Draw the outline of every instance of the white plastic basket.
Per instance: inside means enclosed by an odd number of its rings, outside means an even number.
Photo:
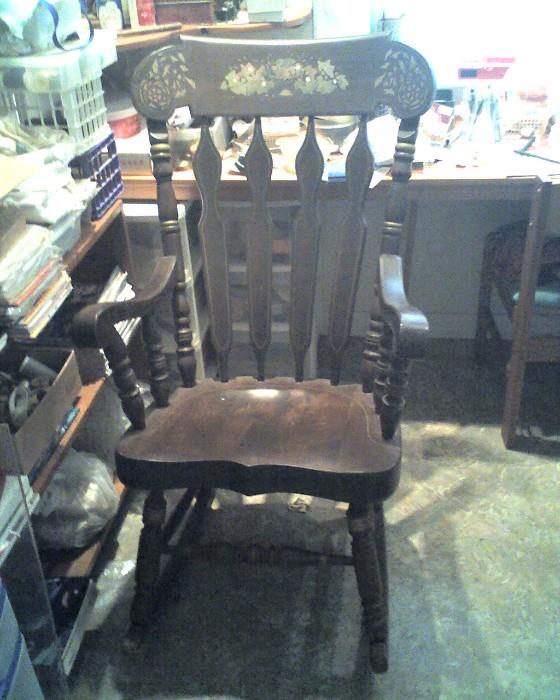
[[[44,125],[65,130],[77,143],[77,153],[81,154],[101,141],[108,131],[107,117],[101,81],[102,69],[116,60],[114,38],[103,32],[96,32],[93,42],[85,48],[68,52],[52,51],[25,57],[0,58],[0,110],[15,111],[21,124],[25,126]]]
[[[58,93],[35,93],[24,90],[0,90],[0,107],[9,111],[15,110],[21,124],[25,126],[45,125],[64,130],[73,138],[77,145],[77,153],[81,154],[99,142],[108,131],[107,116],[100,76],[71,89]]]

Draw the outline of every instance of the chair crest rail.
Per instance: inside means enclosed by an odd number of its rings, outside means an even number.
[[[188,106],[194,116],[216,115],[233,116],[248,114],[260,116],[278,116],[300,114],[373,114],[379,105],[389,106],[397,117],[404,118],[424,113],[433,99],[434,83],[430,69],[424,58],[412,48],[381,35],[340,40],[288,41],[241,41],[185,37],[177,44],[157,50],[142,60],[134,74],[131,85],[134,105],[146,117],[159,120],[168,119],[177,107]]]

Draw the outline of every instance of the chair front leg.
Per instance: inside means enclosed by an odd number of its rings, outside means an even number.
[[[140,537],[137,559],[136,574],[136,589],[130,615],[131,623],[125,644],[130,649],[136,648],[142,643],[152,619],[155,601],[155,592],[160,570],[160,562],[163,542],[162,535],[166,511],[166,500],[161,490],[153,490],[148,495],[144,503],[143,516],[143,527]]]
[[[359,594],[362,602],[365,628],[369,644],[369,654],[372,670],[376,673],[382,673],[388,670],[388,607],[383,519],[383,512],[381,504],[371,505],[351,503],[347,512],[348,526],[352,539],[352,550]]]

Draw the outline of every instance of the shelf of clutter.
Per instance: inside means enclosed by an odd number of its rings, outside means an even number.
[[[126,225],[120,197],[123,187],[114,138],[108,123],[101,79],[102,70],[117,60],[113,34],[99,31],[88,45],[76,51],[49,50],[39,54],[0,58],[0,166],[9,177],[3,178],[0,196],[0,466],[0,553],[3,577],[10,569],[19,575],[10,562],[17,561],[25,513],[33,514],[33,529],[40,546],[47,583],[58,632],[62,639],[62,667],[69,672],[80,644],[86,618],[96,596],[92,572],[120,505],[123,487],[113,481],[112,467],[98,457],[73,449],[77,438],[81,436],[110,376],[102,351],[82,351],[74,348],[71,337],[72,318],[87,302],[127,299],[134,294]],[[110,507],[101,523],[81,539],[65,540],[53,556],[52,520],[45,530],[46,508],[58,498],[55,488],[69,486],[69,463],[80,464],[81,481],[70,482],[79,499],[94,472],[110,492],[105,494]],[[8,592],[24,637],[33,647],[32,662],[39,658],[42,646],[34,641],[33,622],[24,612],[32,605],[17,593],[24,588],[16,585]],[[76,614],[72,628],[58,628],[56,612],[62,593],[73,600]],[[134,337],[137,320],[118,327],[127,343]],[[21,484],[26,506],[10,495],[19,493]]]
[[[283,30],[289,30],[301,27],[312,19],[312,3],[305,0],[282,9],[281,16],[276,16],[273,20],[259,21],[255,20],[255,15],[250,15],[246,10],[238,11],[234,19],[223,21],[215,21],[209,15],[207,22],[171,22],[167,23],[120,30],[117,36],[117,49],[120,54],[132,50],[150,48],[165,44],[175,39],[182,34],[189,35],[212,36],[235,38],[270,32],[276,35]]]

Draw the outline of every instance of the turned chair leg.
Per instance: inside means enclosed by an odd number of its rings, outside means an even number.
[[[385,551],[383,504],[359,504],[351,503],[348,509],[347,515],[349,531],[352,537],[352,548],[358,588],[362,603],[365,627],[369,645],[369,653],[372,670],[376,673],[386,672],[388,665],[388,604],[387,571]]]
[[[152,619],[155,600],[155,594],[160,568],[160,561],[162,550],[162,533],[166,511],[166,502],[162,491],[154,490],[149,493],[144,503],[143,516],[143,527],[140,537],[137,559],[136,574],[136,589],[130,615],[131,623],[125,644],[129,649],[137,648],[142,642]]]

